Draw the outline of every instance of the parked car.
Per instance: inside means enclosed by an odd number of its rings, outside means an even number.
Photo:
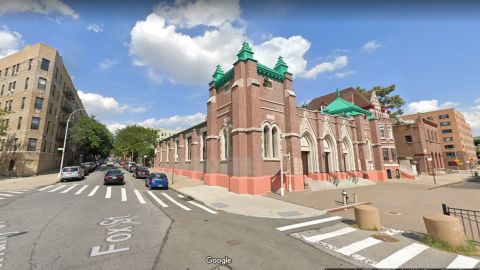
[[[124,175],[122,171],[118,169],[109,169],[106,173],[104,179],[104,185],[111,184],[125,184],[124,179]]]
[[[71,166],[69,167],[64,167],[62,170],[60,178],[60,182],[77,179],[78,180],[84,179],[84,173],[83,169],[79,166]]]
[[[133,177],[136,178],[147,178],[149,175],[149,170],[147,168],[143,167],[138,167],[134,170],[133,171]]]
[[[127,165],[127,171],[132,172],[131,168],[132,166],[136,166],[136,163],[134,162],[129,162]]]
[[[132,172],[132,175],[138,167],[138,165],[133,165],[131,166],[130,167],[130,172]]]
[[[89,166],[84,163],[83,162],[80,166],[84,172],[85,177],[86,176],[89,175]]]
[[[106,165],[109,166],[113,166],[113,164],[114,166],[113,161],[109,161],[111,160],[107,161]]]
[[[145,180],[145,186],[151,189],[157,188],[168,189],[168,180],[167,176],[163,173],[151,173]]]

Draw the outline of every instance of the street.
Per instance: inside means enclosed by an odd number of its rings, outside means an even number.
[[[312,248],[289,236],[294,231],[282,232],[274,229],[304,220],[297,220],[256,218],[215,211],[172,190],[160,190],[148,191],[142,179],[134,179],[129,173],[125,173],[126,184],[122,186],[103,186],[103,177],[107,167],[101,167],[81,181],[73,181],[29,190],[3,191],[0,195],[0,236],[3,240],[0,253],[0,266],[4,269],[213,269],[224,264],[225,269],[316,269],[330,267],[355,267],[341,260]],[[300,228],[318,229],[330,223]]]

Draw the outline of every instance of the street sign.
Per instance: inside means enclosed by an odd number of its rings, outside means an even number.
[[[65,149],[63,148],[58,148],[58,151],[63,151]]]

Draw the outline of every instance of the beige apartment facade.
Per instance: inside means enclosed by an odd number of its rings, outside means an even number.
[[[37,43],[7,57],[0,59],[0,109],[9,112],[2,120],[9,126],[5,135],[0,137],[0,175],[19,176],[29,176],[57,169],[60,165],[61,152],[57,149],[62,147],[66,128],[66,123],[70,113],[83,107],[70,77],[57,50],[41,43]],[[65,154],[66,164],[72,163],[76,158],[75,149],[69,145]],[[86,115],[85,111],[80,111],[77,115]]]
[[[456,169],[469,169],[469,164],[476,164],[477,158],[470,125],[466,122],[462,113],[454,108],[449,108],[435,111],[402,116],[402,120],[414,120],[420,117],[430,121],[438,125],[439,133],[439,139],[441,146],[445,168]]]

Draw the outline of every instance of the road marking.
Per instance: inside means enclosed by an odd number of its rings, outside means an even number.
[[[52,186],[48,186],[44,187],[38,190],[38,191],[42,191],[47,189],[51,187]]]
[[[67,185],[61,185],[56,188],[52,190],[48,191],[49,192],[54,192],[66,186]]]
[[[59,193],[67,193],[68,192],[77,186],[79,184],[73,184],[72,186],[61,192]]]
[[[194,205],[212,214],[216,214],[219,213],[208,208],[193,201],[188,201],[189,203]]]
[[[139,191],[135,189],[134,192],[135,193],[137,198],[141,204],[146,204],[145,200],[144,200]]]
[[[6,198],[1,198],[0,196],[0,200],[4,199]]]
[[[89,196],[94,196],[94,195],[97,191],[99,188],[98,184],[88,195]]]
[[[337,220],[343,218],[339,216],[334,216],[332,217],[331,217],[304,222],[290,225],[276,228],[276,229],[280,231],[284,231],[302,227],[319,224],[331,221]]]
[[[377,268],[397,268],[413,258],[418,255],[429,247],[427,246],[416,243],[410,245],[403,248],[399,250],[375,264],[373,266]]]
[[[109,187],[111,186],[107,187],[107,190],[105,196],[106,199],[110,199],[111,197],[111,187]]]
[[[180,198],[184,199],[186,197],[184,195],[178,194],[177,196]]]
[[[353,243],[343,247],[335,251],[348,256],[359,251],[367,248],[374,245],[381,243],[382,241],[372,237],[368,237],[368,238]]]
[[[126,190],[125,188],[121,188],[121,201],[127,201],[127,197]]]
[[[10,197],[15,195],[3,193],[0,193],[0,196],[5,196]]]
[[[4,191],[6,192],[16,194],[21,194],[25,192],[17,191]]]
[[[167,205],[156,196],[154,195],[152,191],[147,191],[148,194],[159,204],[163,207],[168,207],[168,205]]]
[[[162,195],[166,197],[169,200],[178,206],[184,209],[185,210],[190,211],[191,209],[179,203],[172,198],[167,194],[166,193],[162,193]]]
[[[18,191],[27,192],[31,190],[29,189],[22,189],[18,190],[15,191]]]
[[[312,243],[315,243],[319,241],[347,234],[357,230],[357,229],[350,227],[346,227],[332,232],[321,234],[315,235],[308,237],[303,236],[305,240]]]
[[[480,261],[476,259],[460,255],[459,255],[445,268],[474,268]]]
[[[77,195],[78,195],[82,193],[89,185],[85,185],[74,194]]]

